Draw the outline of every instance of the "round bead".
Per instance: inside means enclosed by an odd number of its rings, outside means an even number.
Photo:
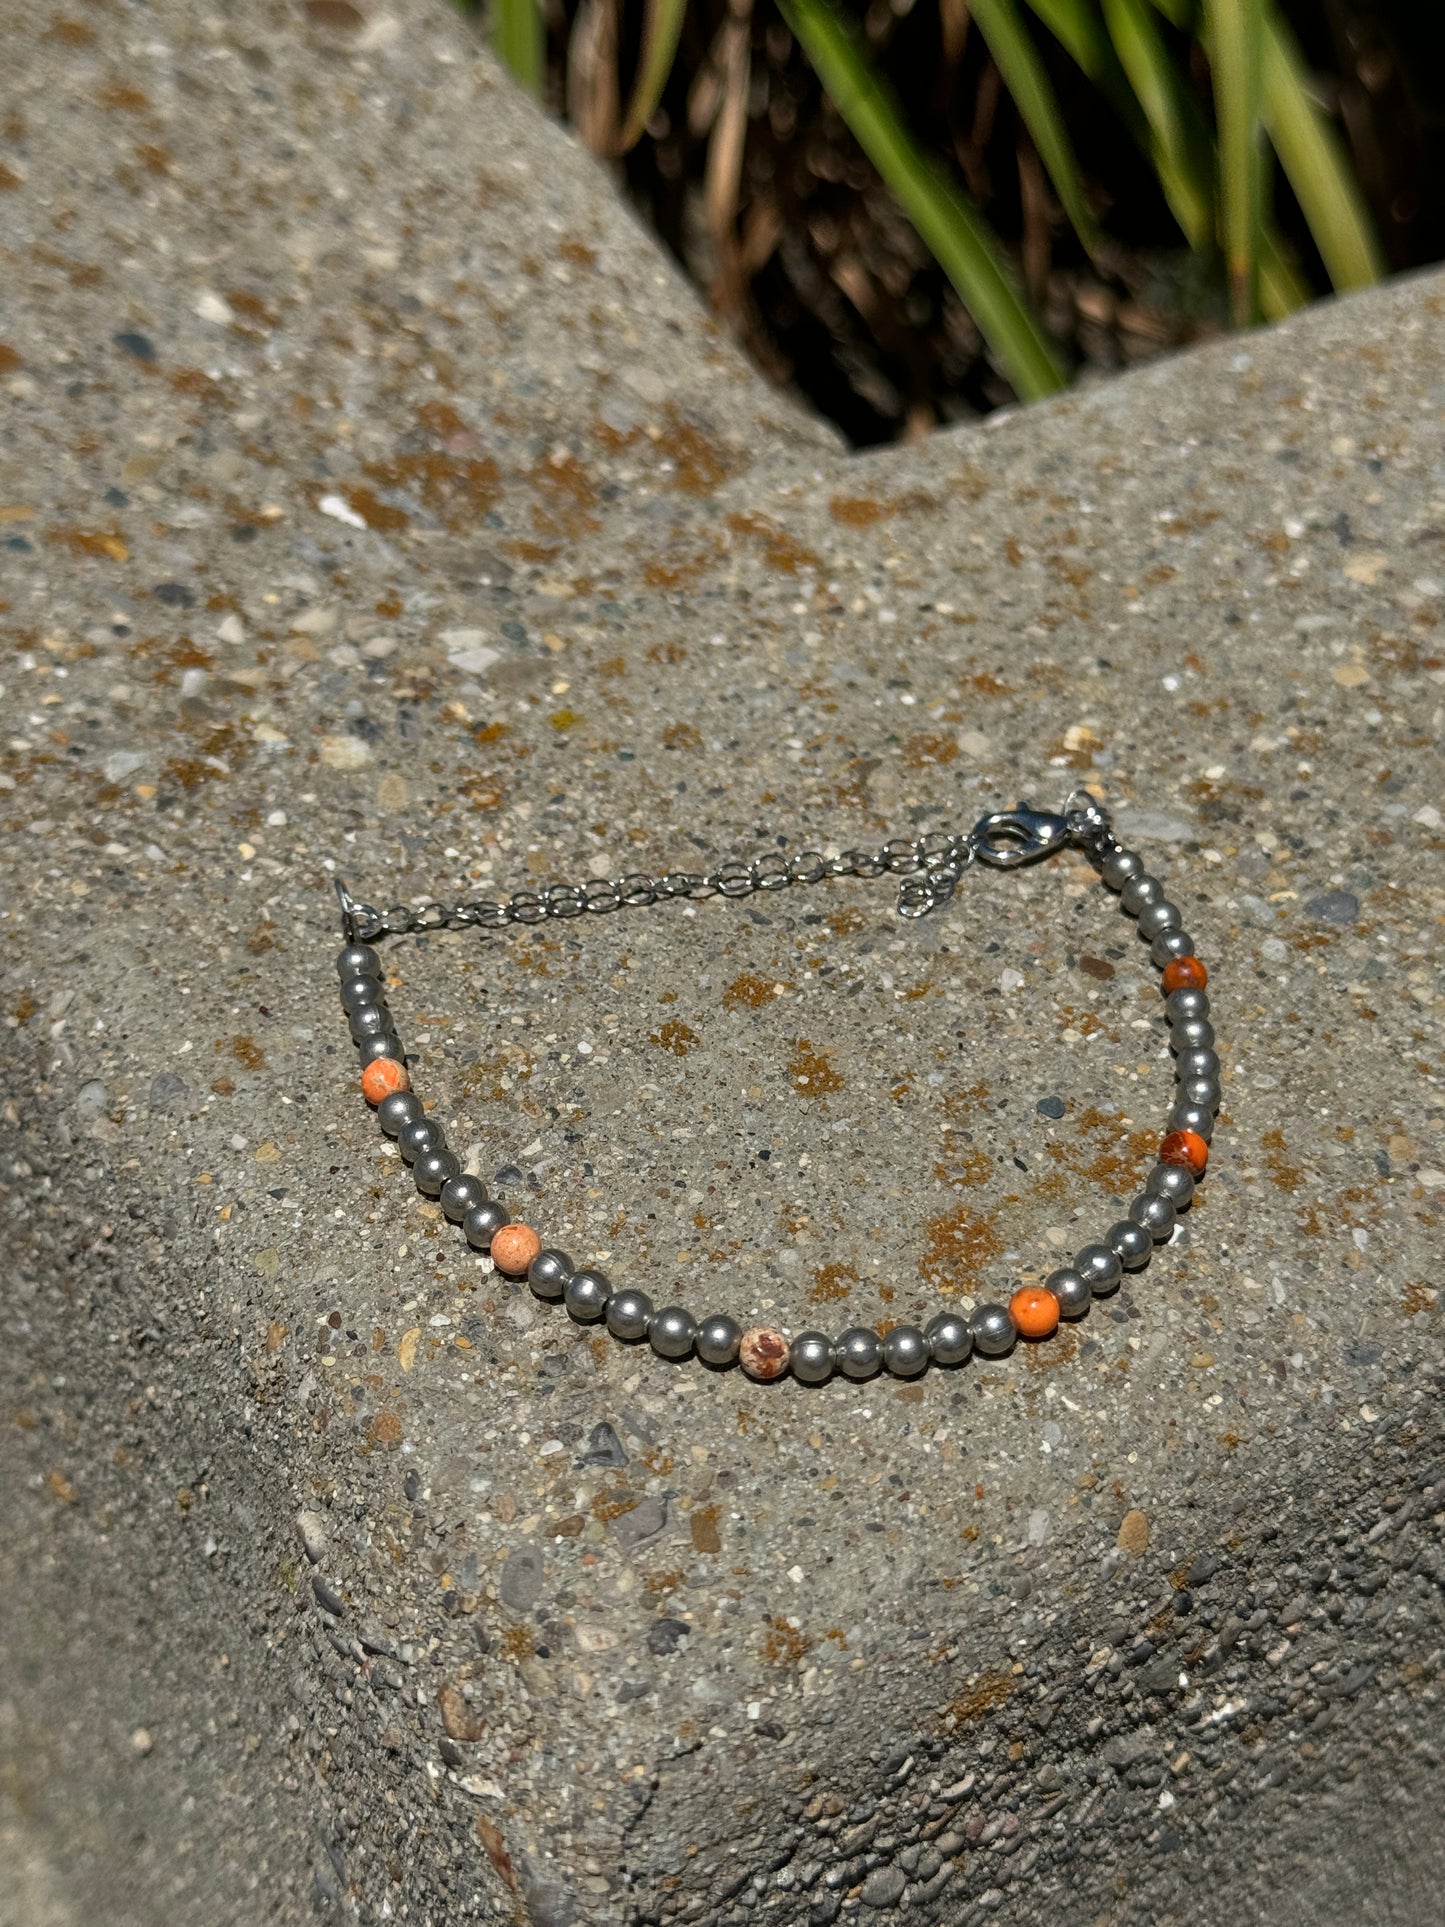
[[[1074,1268],[1079,1272],[1094,1295],[1103,1295],[1117,1288],[1122,1278],[1123,1266],[1118,1254],[1107,1244],[1093,1244],[1083,1248],[1075,1255]]]
[[[1195,1188],[1195,1179],[1192,1171],[1182,1164],[1163,1162],[1155,1165],[1146,1181],[1145,1191],[1152,1195],[1168,1198],[1174,1205],[1177,1212],[1186,1208],[1192,1200]]]
[[[1120,898],[1121,908],[1131,916],[1137,917],[1148,905],[1164,900],[1165,889],[1162,882],[1145,871],[1130,878],[1123,886]]]
[[[692,1351],[696,1336],[696,1321],[683,1307],[673,1306],[655,1312],[652,1317],[648,1334],[652,1347],[660,1356],[670,1359],[682,1359]]]
[[[737,1363],[743,1332],[737,1321],[724,1314],[714,1314],[701,1321],[698,1327],[696,1342],[697,1355],[706,1364],[716,1367],[730,1367]]]
[[[1217,1077],[1190,1077],[1180,1081],[1178,1088],[1178,1100],[1216,1112],[1222,1103],[1222,1087]]]
[[[1181,1021],[1171,1027],[1170,1046],[1176,1053],[1194,1049],[1213,1048],[1215,1044],[1215,1030],[1209,1018],[1196,1018]]]
[[[651,1299],[643,1291],[627,1288],[613,1294],[608,1301],[605,1314],[607,1327],[612,1336],[623,1342],[635,1343],[647,1337],[654,1312]]]
[[[756,1380],[769,1381],[778,1378],[787,1371],[789,1362],[789,1346],[786,1336],[775,1328],[753,1327],[743,1332],[739,1347],[739,1361],[745,1373]]]
[[[1151,957],[1153,962],[1162,968],[1167,966],[1172,960],[1192,955],[1194,946],[1192,937],[1184,930],[1176,928],[1164,931],[1155,937],[1151,945]]]
[[[1176,905],[1167,900],[1161,900],[1144,907],[1137,919],[1137,929],[1142,940],[1151,944],[1156,937],[1168,930],[1182,927],[1182,913]]]
[[[1126,1270],[1136,1270],[1147,1264],[1152,1252],[1154,1241],[1151,1232],[1130,1218],[1115,1222],[1107,1235],[1107,1243]]]
[[[1208,1162],[1209,1148],[1207,1143],[1195,1133],[1188,1131],[1171,1131],[1161,1141],[1158,1156],[1162,1163],[1183,1166],[1197,1179],[1204,1171]]]
[[[399,1132],[397,1138],[398,1147],[404,1159],[410,1162],[425,1151],[443,1148],[445,1144],[445,1134],[442,1126],[434,1120],[423,1115],[405,1124]]]
[[[1092,1289],[1081,1273],[1075,1267],[1064,1267],[1054,1271],[1045,1281],[1045,1285],[1058,1302],[1061,1317],[1075,1319],[1086,1314],[1092,1301]]]
[[[1182,1050],[1177,1054],[1175,1068],[1177,1077],[1181,1079],[1200,1077],[1218,1078],[1222,1067],[1220,1058],[1212,1047],[1200,1046]]]
[[[371,1037],[388,1033],[392,1027],[391,1017],[384,1004],[374,1000],[354,1008],[349,1014],[348,1022],[352,1040],[359,1045]]]
[[[1208,1017],[1210,1008],[1207,994],[1200,990],[1185,988],[1169,993],[1165,1000],[1166,1013],[1171,1023],[1177,1023]]]
[[[447,1180],[442,1187],[440,1199],[444,1215],[450,1222],[460,1223],[471,1209],[485,1202],[489,1194],[485,1185],[474,1175],[458,1172]]]
[[[462,1228],[469,1244],[476,1248],[489,1252],[492,1240],[498,1230],[510,1221],[510,1212],[496,1199],[489,1199],[484,1203],[472,1208],[462,1222]]]
[[[945,1311],[935,1315],[924,1328],[924,1336],[928,1343],[933,1362],[941,1366],[955,1366],[964,1362],[971,1355],[973,1340],[967,1318],[958,1313]]]
[[[883,1362],[886,1369],[895,1376],[910,1378],[918,1375],[925,1370],[929,1361],[929,1347],[922,1331],[914,1325],[902,1324],[892,1328],[883,1338]]]
[[[358,1057],[363,1068],[375,1061],[386,1059],[403,1062],[405,1054],[399,1037],[392,1031],[364,1040],[358,1047]]]
[[[798,1334],[793,1338],[789,1347],[789,1364],[793,1377],[801,1383],[811,1385],[823,1383],[832,1373],[834,1365],[834,1351],[832,1341],[823,1333],[809,1330]]]
[[[511,1277],[527,1276],[531,1265],[542,1250],[542,1241],[535,1229],[521,1222],[514,1222],[501,1227],[494,1235],[490,1248],[490,1254],[499,1271]]]
[[[1013,1318],[1007,1307],[996,1303],[988,1303],[977,1307],[971,1315],[969,1323],[975,1349],[980,1355],[991,1358],[1004,1356],[1015,1343],[1017,1332]]]
[[[1169,1198],[1146,1192],[1135,1199],[1128,1210],[1130,1219],[1149,1233],[1154,1241],[1163,1242],[1171,1236],[1177,1220],[1175,1205]]]
[[[381,996],[377,980],[370,977],[354,977],[345,979],[340,983],[340,1000],[343,1010],[349,1014],[360,1007],[378,1002]]]
[[[342,980],[363,976],[379,980],[382,973],[381,961],[377,952],[367,944],[355,943],[346,945],[337,955],[336,963],[338,975]]]
[[[1014,1292],[1009,1305],[1009,1313],[1022,1336],[1032,1339],[1041,1339],[1052,1335],[1059,1323],[1060,1311],[1058,1299],[1043,1286],[1025,1286]]]
[[[1177,954],[1164,967],[1161,981],[1163,992],[1168,995],[1179,989],[1196,989],[1202,991],[1207,987],[1209,973],[1205,965],[1198,957],[1191,954]]]
[[[527,1275],[529,1285],[536,1295],[544,1299],[554,1301],[561,1298],[566,1284],[573,1274],[574,1268],[569,1254],[555,1248],[548,1248],[539,1251],[529,1264]]]
[[[869,1328],[853,1327],[845,1331],[837,1340],[836,1352],[839,1369],[851,1380],[865,1380],[877,1372],[882,1362],[882,1344],[877,1332]]]
[[[407,1088],[390,1091],[377,1105],[377,1117],[382,1129],[387,1135],[395,1137],[404,1125],[425,1114],[419,1097]]]
[[[419,1191],[426,1197],[438,1198],[445,1184],[460,1174],[460,1162],[454,1153],[442,1146],[422,1151],[413,1161],[412,1170]]]
[[[1109,889],[1120,892],[1130,880],[1144,873],[1144,861],[1137,853],[1121,847],[1110,852],[1103,860],[1100,870],[1101,879]]]
[[[1192,1131],[1207,1142],[1211,1140],[1215,1121],[1212,1110],[1182,1101],[1175,1104],[1169,1115],[1166,1127],[1169,1132],[1179,1130]]]
[[[563,1288],[563,1300],[569,1314],[580,1322],[593,1322],[604,1315],[611,1293],[610,1282],[604,1273],[597,1269],[588,1267],[573,1272]]]
[[[409,1074],[404,1063],[394,1058],[379,1058],[366,1065],[361,1074],[361,1087],[366,1100],[379,1107],[391,1094],[408,1091],[410,1084]]]

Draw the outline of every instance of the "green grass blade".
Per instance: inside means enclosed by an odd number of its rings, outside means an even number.
[[[1063,388],[1066,378],[1040,323],[1014,286],[994,237],[978,211],[940,176],[916,147],[892,101],[865,60],[830,0],[780,0],[781,10],[838,111],[949,278],[1021,399],[1033,400]]]
[[[1381,278],[1383,263],[1368,210],[1335,130],[1306,92],[1304,62],[1289,27],[1272,7],[1265,12],[1263,60],[1263,116],[1273,146],[1303,212],[1333,286],[1338,290],[1368,285]]]
[[[1247,326],[1261,318],[1258,271],[1264,171],[1260,140],[1263,53],[1262,0],[1206,0],[1205,23],[1214,90],[1218,131],[1222,219],[1232,315],[1236,325]]]
[[[1098,248],[1099,232],[1074,149],[1044,64],[1012,0],[969,0],[969,10],[987,45],[1007,89],[1026,126],[1066,214],[1085,248],[1092,254]]]
[[[492,36],[498,56],[522,86],[535,96],[541,97],[545,78],[545,40],[542,16],[536,0],[492,0]]]
[[[1214,201],[1212,146],[1209,133],[1185,82],[1179,65],[1169,51],[1145,0],[1103,0],[1105,20],[1115,51],[1148,123],[1151,155],[1164,194],[1190,246],[1198,252],[1212,251],[1216,225]]]
[[[1110,69],[1116,66],[1107,35],[1091,0],[1028,0],[1032,11],[1071,57],[1088,78],[1103,87]]]
[[[688,0],[647,0],[638,69],[618,145],[618,151],[625,153],[637,143],[656,109],[674,62]]]

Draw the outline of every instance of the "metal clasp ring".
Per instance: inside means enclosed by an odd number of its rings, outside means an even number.
[[[982,819],[973,830],[970,840],[978,860],[991,867],[1013,869],[1052,853],[1068,841],[1069,827],[1065,816],[1035,809],[1023,801],[1015,809],[994,812]]]

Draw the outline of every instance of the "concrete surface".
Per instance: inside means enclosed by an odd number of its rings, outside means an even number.
[[[27,1922],[736,1922],[1421,1923],[1437,1917],[1441,1627],[1442,791],[1445,283],[1428,277],[927,445],[852,461],[750,374],[567,139],[528,109],[440,7],[110,5],[6,10],[0,189],[3,575],[4,1451],[0,1917]],[[759,1387],[597,1344],[463,1253],[377,1139],[334,999],[332,868],[380,902],[961,824],[1024,793],[1051,802],[1091,771],[1174,884],[1215,973],[1229,1094],[1206,1196],[1181,1241],[1065,1342],[910,1386]],[[393,998],[425,1095],[546,1230],[663,1297],[834,1327],[996,1290],[1108,1223],[1140,1173],[1169,1082],[1148,973],[1083,866],[1070,858],[1020,880],[974,875],[948,912],[904,926],[883,883],[620,916],[540,933],[394,944]]]

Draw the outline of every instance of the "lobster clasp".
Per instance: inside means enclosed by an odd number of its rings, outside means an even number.
[[[1037,810],[1021,801],[1015,809],[992,812],[977,824],[970,839],[977,860],[989,866],[1004,869],[1016,868],[1050,854],[1064,845],[1070,836],[1066,817],[1050,812]]]

